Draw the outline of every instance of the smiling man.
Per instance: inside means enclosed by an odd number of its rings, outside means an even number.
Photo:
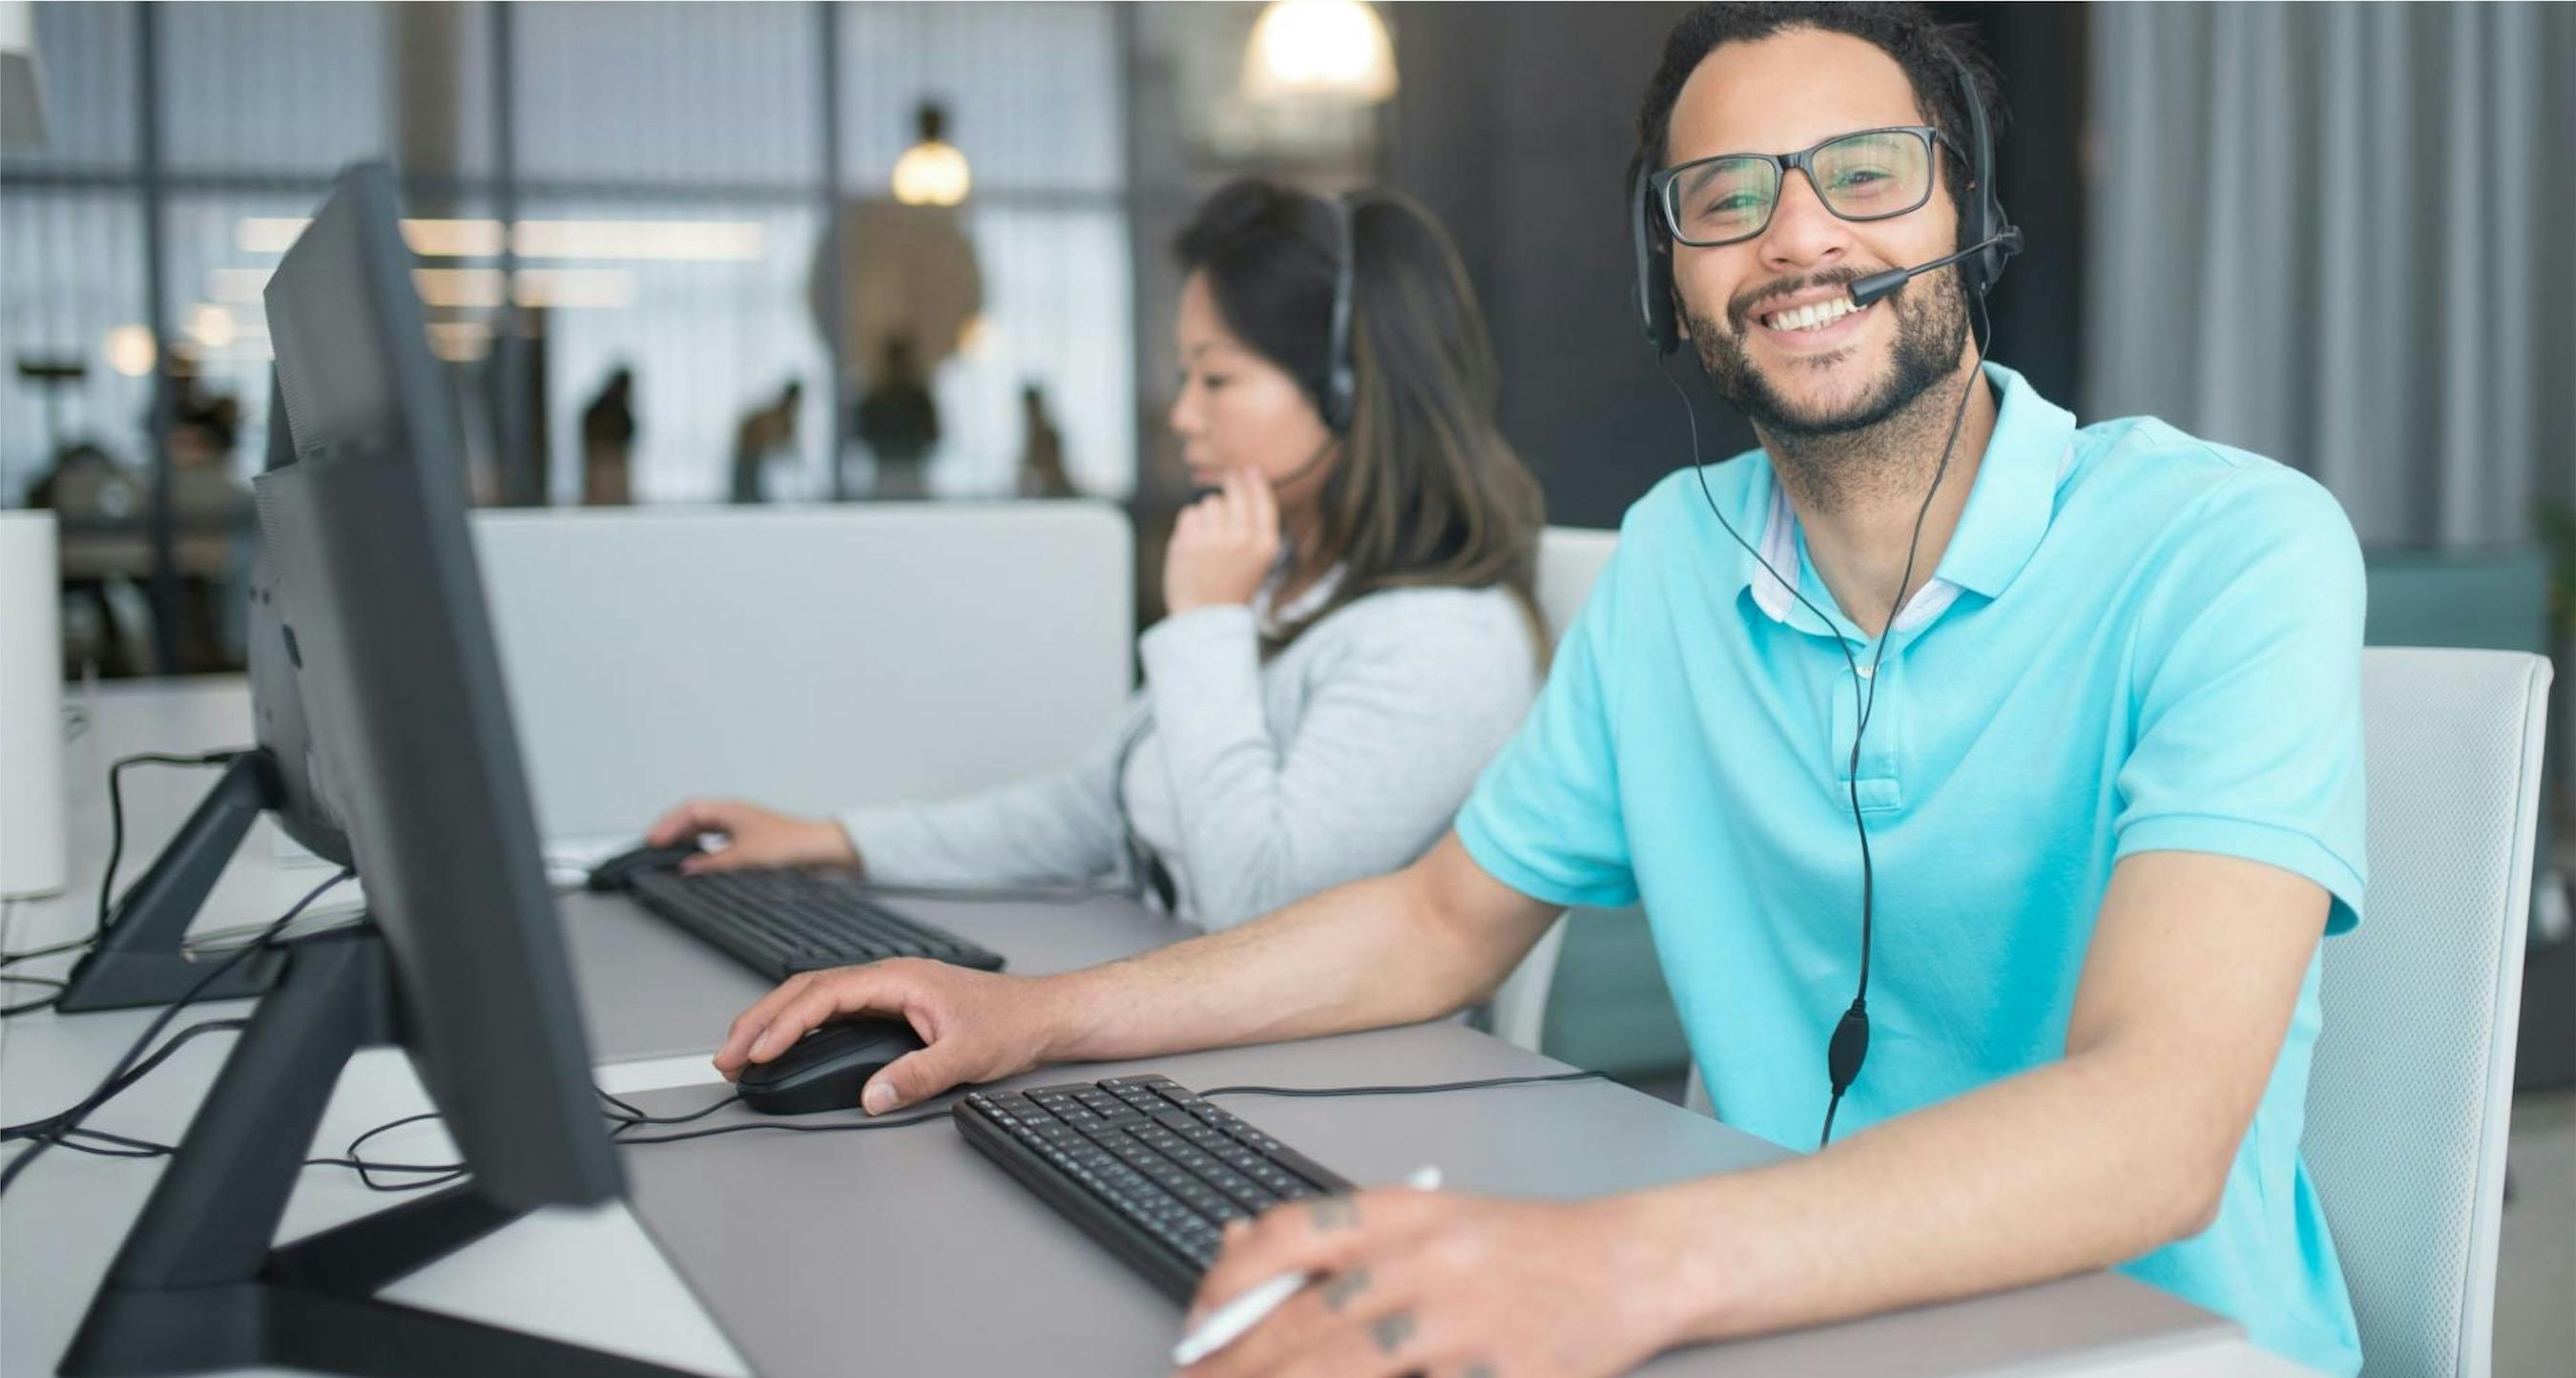
[[[1531,716],[1434,852],[1406,871],[1325,894],[1238,929],[1088,972],[1024,980],[908,962],[797,977],[740,1018],[717,1059],[730,1074],[844,1014],[901,1013],[930,1041],[870,1085],[872,1112],[1053,1060],[1110,1060],[1428,1019],[1484,999],[1566,906],[1644,904],[1700,1070],[1725,1121],[1815,1153],[1775,1166],[1584,1203],[1539,1203],[1398,1190],[1280,1208],[1231,1234],[1199,1297],[1201,1311],[1286,1270],[1326,1275],[1195,1374],[1610,1374],[1672,1344],[1798,1326],[2112,1266],[2231,1316],[2267,1349],[2343,1374],[2361,1357],[2331,1240],[2299,1155],[2322,935],[2354,924],[2363,893],[2359,551],[2334,500],[2285,467],[2139,419],[2085,426],[1979,353],[1970,308],[1991,263],[1934,268],[1881,296],[1872,276],[1942,260],[1981,226],[1974,54],[1910,6],[1712,5],[1675,30],[1641,113],[1640,255],[1646,298],[1758,431],[1760,451],[1676,474],[1639,501]]]

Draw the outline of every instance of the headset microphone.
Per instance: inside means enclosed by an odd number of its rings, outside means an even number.
[[[1887,270],[1856,279],[1850,285],[1850,296],[1855,306],[1864,308],[1891,294],[1915,277],[1956,263],[1992,248],[2001,247],[2007,254],[2019,252],[2023,238],[2017,227],[2009,227],[1961,250],[1912,267]]]

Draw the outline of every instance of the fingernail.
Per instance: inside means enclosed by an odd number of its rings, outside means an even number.
[[[894,1107],[898,1095],[891,1085],[880,1082],[869,1086],[865,1091],[863,1099],[865,1109],[870,1115],[882,1114]]]

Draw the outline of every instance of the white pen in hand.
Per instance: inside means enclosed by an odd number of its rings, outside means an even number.
[[[1184,1337],[1172,1352],[1173,1363],[1186,1368],[1219,1351],[1249,1331],[1295,1293],[1316,1280],[1315,1275],[1303,1272],[1280,1274],[1250,1288],[1214,1310],[1196,1329]],[[1431,1191],[1441,1188],[1442,1174],[1436,1166],[1425,1166],[1406,1177],[1404,1185],[1414,1190]]]

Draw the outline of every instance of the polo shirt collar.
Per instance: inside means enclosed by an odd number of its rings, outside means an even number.
[[[2071,465],[2076,425],[2073,415],[2042,397],[2015,371],[1991,361],[1982,367],[2000,394],[1998,417],[1966,507],[1934,577],[1922,587],[1895,620],[1894,630],[1911,633],[1947,609],[1964,590],[1996,599],[2028,563],[2053,518],[2056,488]],[[1810,621],[1784,582],[1771,571],[1805,576],[1805,551],[1794,509],[1776,475],[1766,465],[1763,476],[1769,491],[1767,519],[1756,546],[1763,560],[1746,562],[1747,583],[1756,604],[1773,620],[1798,627]]]

